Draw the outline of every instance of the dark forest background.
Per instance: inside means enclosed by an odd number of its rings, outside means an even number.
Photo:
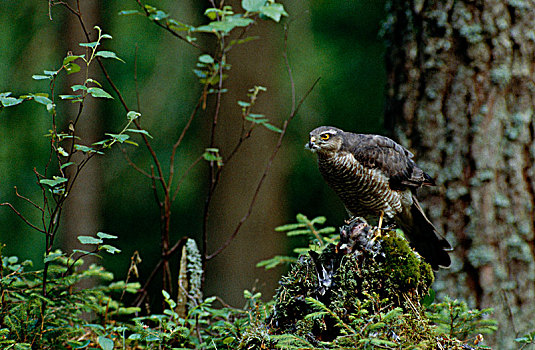
[[[292,124],[251,216],[230,248],[208,265],[207,294],[218,294],[231,304],[241,304],[243,289],[257,287],[268,297],[273,293],[281,270],[267,272],[254,266],[258,261],[292,250],[284,234],[272,231],[277,226],[294,220],[297,212],[312,217],[325,214],[332,225],[339,225],[346,216],[343,207],[319,176],[313,155],[304,150],[309,131],[319,125],[332,124],[348,130],[378,133],[382,132],[385,76],[383,60],[384,46],[378,35],[384,13],[383,3],[374,1],[329,3],[321,1],[284,3],[291,16],[288,33],[288,55],[293,70],[298,97],[319,77],[320,82],[308,98]],[[135,104],[134,62],[137,51],[137,77],[144,126],[154,137],[155,150],[163,157],[170,153],[172,143],[184,125],[202,88],[193,73],[199,51],[177,40],[142,16],[118,16],[119,11],[138,8],[136,2],[109,1],[92,4],[82,1],[86,22],[97,25],[114,37],[105,46],[127,62],[108,62],[114,80],[130,103]],[[142,280],[160,258],[159,219],[149,180],[131,168],[117,148],[105,156],[94,160],[76,185],[65,213],[61,246],[66,248],[76,244],[76,235],[92,235],[100,231],[120,236],[117,245],[124,253],[104,260],[103,264],[118,276],[124,276],[130,262],[128,258],[138,249],[143,260],[141,267]],[[75,19],[60,8],[52,8],[50,21],[48,5],[43,2],[31,1],[22,3],[2,3],[0,14],[0,91],[12,91],[14,95],[48,90],[47,83],[30,79],[32,75],[57,67],[68,51],[81,52],[78,42],[84,41]],[[247,90],[255,85],[265,86],[268,90],[260,96],[255,109],[279,126],[289,113],[291,105],[290,81],[282,58],[284,35],[284,26],[265,21],[248,33],[261,38],[236,48],[228,58],[232,66],[227,84],[229,93],[225,96],[221,130],[216,139],[221,148],[230,147],[239,128],[240,108],[235,102],[246,99]],[[42,169],[48,158],[48,115],[41,105],[27,103],[2,112],[0,126],[0,201],[17,203],[13,187],[35,199],[40,196],[32,169]],[[209,228],[211,247],[215,248],[230,234],[247,209],[254,187],[277,139],[277,134],[259,129],[230,171],[223,176],[220,188],[214,200]],[[183,197],[173,206],[172,241],[186,235],[199,239],[208,178],[206,164],[200,164],[182,185]],[[33,260],[39,267],[43,248],[42,238],[5,207],[0,213],[0,241],[7,246],[3,253]],[[124,121],[124,113],[117,101],[96,99],[88,116],[81,122],[85,135],[96,141],[103,132],[120,128]],[[202,153],[207,144],[209,123],[201,116],[186,136],[177,168],[182,169]],[[154,4],[184,22],[200,25],[205,19],[203,2],[160,1]],[[146,149],[129,147],[128,154],[138,165],[148,167],[150,160]],[[58,91],[67,91],[72,82],[62,81]]]
[[[311,218],[324,214],[329,225],[340,226],[346,217],[343,206],[319,175],[313,155],[303,149],[310,130],[320,125],[333,125],[352,132],[388,134],[415,153],[417,162],[438,181],[437,188],[421,191],[422,207],[455,247],[451,270],[438,272],[435,287],[439,299],[444,294],[465,299],[472,307],[493,307],[500,326],[493,342],[504,349],[515,337],[532,329],[535,288],[535,191],[533,99],[535,48],[535,11],[533,3],[510,1],[330,1],[311,0],[305,1],[281,1],[289,15],[281,20],[288,27],[286,47],[298,100],[321,77],[292,122],[249,217],[228,249],[207,264],[205,294],[216,294],[232,305],[243,304],[243,289],[258,289],[269,300],[284,269],[265,270],[253,267],[261,260],[291,251],[295,243],[273,229],[294,219],[299,212]],[[90,28],[97,24],[114,38],[103,46],[126,61],[107,60],[108,71],[130,106],[139,105],[144,128],[153,136],[152,144],[157,155],[168,159],[174,142],[185,125],[202,89],[193,71],[201,51],[167,33],[142,16],[118,16],[119,11],[139,8],[136,1],[81,1],[84,18]],[[160,257],[160,220],[150,181],[130,167],[119,147],[93,160],[69,196],[57,245],[67,251],[76,247],[76,237],[100,231],[119,236],[115,245],[123,251],[101,262],[119,278],[124,278],[135,250],[141,254],[140,281],[144,281]],[[48,91],[48,84],[30,78],[44,70],[57,69],[68,52],[81,53],[78,43],[86,41],[74,16],[43,1],[1,2],[0,8],[0,92],[11,91],[15,95]],[[242,112],[237,102],[247,100],[247,90],[258,84],[265,87],[253,109],[279,128],[292,110],[292,85],[284,60],[285,26],[271,21],[261,21],[246,33],[260,38],[235,47],[227,57],[232,67],[226,80],[215,144],[225,158],[237,141]],[[40,220],[36,211],[16,197],[13,187],[35,201],[41,196],[32,168],[42,169],[49,158],[49,115],[41,104],[25,103],[0,111],[0,202],[12,202],[33,222]],[[246,212],[279,135],[265,128],[258,128],[226,167],[211,203],[207,222],[208,252],[212,252],[227,239]],[[202,161],[184,178],[179,199],[172,206],[171,243],[187,235],[200,241],[209,174],[208,164]],[[0,210],[0,242],[5,245],[2,255],[16,255],[42,266],[43,238],[4,206]],[[85,107],[79,129],[87,140],[100,141],[103,133],[122,128],[126,114],[117,100],[93,99]],[[203,153],[209,142],[214,99],[209,99],[206,110],[199,113],[184,139],[177,157],[177,173],[183,172]],[[203,13],[210,1],[160,1],[151,5],[166,10],[172,17],[197,26],[208,22]],[[145,147],[125,147],[128,157],[142,169],[150,169],[151,159]],[[55,90],[66,94],[77,78],[58,79]],[[213,51],[215,42],[208,35],[199,35],[199,45]],[[68,116],[76,113],[67,103],[60,103],[57,112]],[[98,81],[106,81],[98,70],[93,71]],[[238,10],[241,1],[227,2]],[[170,264],[178,269],[178,256]]]

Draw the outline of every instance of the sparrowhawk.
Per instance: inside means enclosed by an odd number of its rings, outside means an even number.
[[[389,138],[378,135],[349,133],[331,126],[321,126],[311,132],[306,148],[317,154],[319,170],[327,183],[339,196],[350,215],[368,218],[383,215],[387,220],[396,222],[417,252],[436,270],[440,267],[448,267],[451,261],[447,251],[452,249],[449,243],[443,238],[425,215],[415,196],[416,188],[435,185],[434,180],[415,164],[411,152]]]

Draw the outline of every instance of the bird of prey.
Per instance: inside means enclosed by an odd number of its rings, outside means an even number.
[[[405,148],[389,138],[378,135],[349,133],[331,126],[321,126],[310,132],[309,141],[305,147],[317,155],[319,169],[326,182],[339,196],[350,215],[371,218],[384,217],[388,221],[393,221],[401,228],[416,251],[436,270],[440,267],[449,267],[451,261],[448,252],[452,249],[449,243],[443,238],[425,215],[415,196],[416,188],[435,185],[434,180],[413,162],[413,154]]]

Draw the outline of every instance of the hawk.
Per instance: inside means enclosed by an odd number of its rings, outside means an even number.
[[[405,148],[389,138],[378,135],[349,133],[335,127],[321,126],[310,132],[309,142],[305,146],[317,155],[319,169],[326,182],[339,196],[350,215],[368,218],[376,218],[383,215],[387,221],[393,221],[401,228],[416,251],[436,270],[440,267],[450,267],[451,261],[448,252],[452,249],[449,243],[440,234],[425,215],[415,196],[416,189],[423,186],[435,186],[434,180],[413,162],[413,154]]]

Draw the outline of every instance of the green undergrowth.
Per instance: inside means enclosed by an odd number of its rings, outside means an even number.
[[[136,293],[141,286],[137,283],[119,281],[109,272],[96,264],[85,269],[80,258],[75,260],[57,251],[51,263],[46,298],[42,296],[42,271],[34,270],[31,262],[12,257],[2,256],[0,326],[0,348],[5,349],[433,349],[485,349],[483,335],[496,330],[495,322],[489,319],[491,309],[479,310],[471,309],[463,302],[442,297],[440,302],[434,302],[434,293],[430,288],[434,276],[429,266],[416,255],[396,230],[382,230],[381,236],[376,237],[377,229],[356,221],[341,228],[341,238],[337,240],[332,229],[319,228],[324,219],[309,220],[301,215],[296,225],[283,227],[282,232],[301,230],[300,234],[310,239],[308,248],[294,260],[288,272],[282,277],[274,299],[268,302],[261,301],[261,293],[245,291],[243,308],[229,307],[215,296],[196,300],[188,297],[190,302],[185,312],[175,297],[166,292],[161,292],[167,306],[161,314],[148,313],[144,310],[126,305],[123,301],[125,295]],[[92,279],[90,287],[79,288],[79,282]],[[532,340],[527,336],[518,341],[526,343]],[[286,257],[280,257],[278,263],[289,261]]]

